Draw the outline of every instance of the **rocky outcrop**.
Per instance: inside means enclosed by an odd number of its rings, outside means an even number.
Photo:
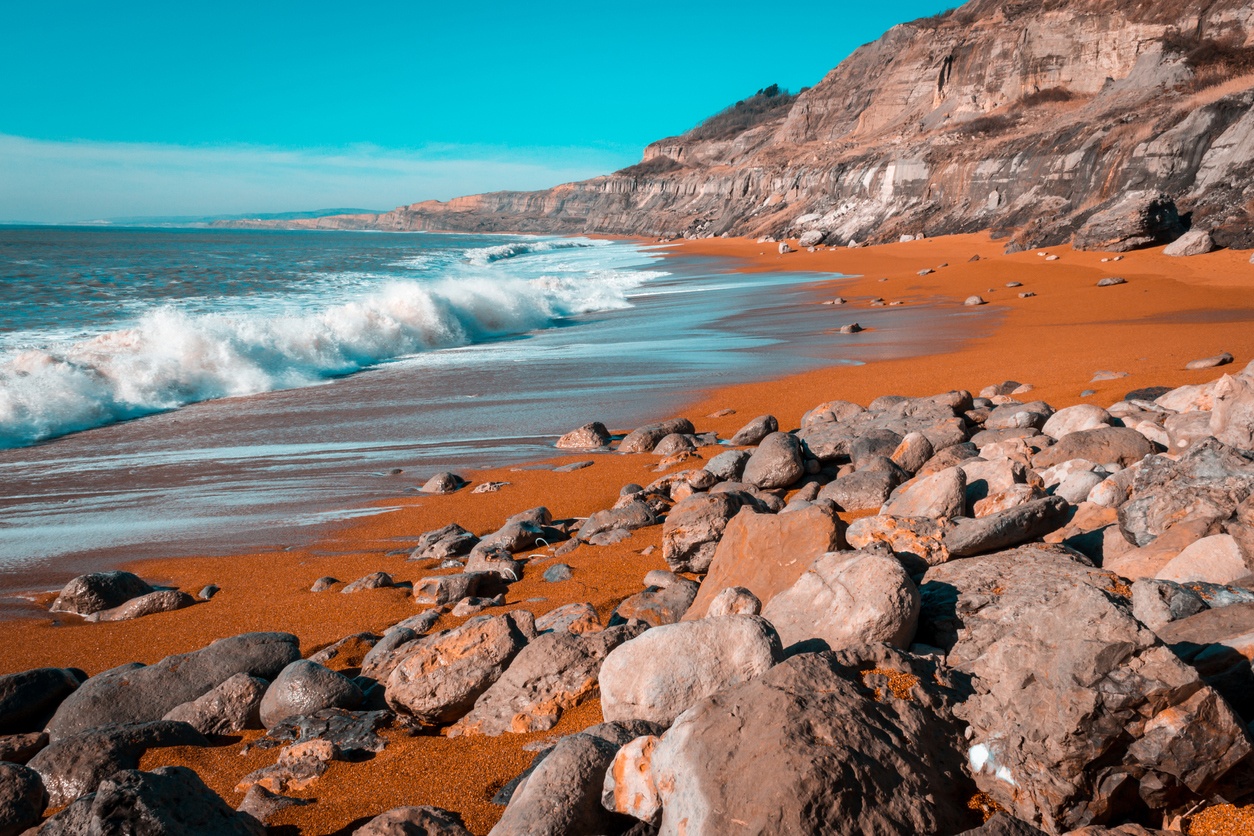
[[[988,229],[1013,235],[1017,245],[1034,246],[1066,242],[1078,233],[1080,246],[1118,249],[1171,241],[1190,225],[1208,230],[1220,246],[1254,246],[1248,203],[1254,195],[1254,109],[1252,31],[1254,12],[1243,0],[1188,0],[1174,5],[1106,0],[1054,0],[1042,4],[973,0],[957,10],[896,27],[852,54],[819,83],[734,129],[720,129],[717,118],[686,134],[657,141],[646,149],[641,163],[610,175],[536,192],[500,192],[403,206],[388,213],[249,224],[351,229],[620,233],[650,235],[816,235],[829,245]]]

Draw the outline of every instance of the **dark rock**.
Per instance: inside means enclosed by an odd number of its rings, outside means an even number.
[[[186,722],[205,736],[234,734],[245,729],[262,728],[259,712],[263,697],[269,685],[265,680],[240,673],[233,676],[195,700],[177,706],[164,715],[165,720]]]
[[[477,592],[480,584],[480,574],[459,574],[438,576],[421,579],[414,584],[413,597],[415,603],[441,605],[454,603]]]
[[[1072,244],[1075,249],[1119,252],[1168,243],[1181,236],[1186,230],[1171,197],[1163,193],[1148,191],[1131,191],[1112,199],[1103,205],[1087,219],[1075,234]]]
[[[158,590],[132,599],[114,608],[98,611],[85,616],[87,622],[113,622],[129,620],[153,614],[178,610],[194,605],[197,600],[188,594],[177,590]]]
[[[220,587],[215,584],[208,584],[200,590],[196,597],[200,600],[205,601],[211,600],[220,590]]]
[[[154,665],[118,668],[92,677],[64,701],[46,728],[53,741],[79,731],[116,723],[141,722],[160,719],[176,706],[194,700],[237,673],[243,673],[264,679],[273,679],[288,664],[300,658],[298,638],[288,633],[250,633],[219,640],[197,651],[167,657]]]
[[[48,745],[48,735],[43,732],[29,732],[27,733],[0,736],[0,762],[20,764],[25,764],[36,754]]]
[[[713,456],[705,465],[705,469],[721,481],[737,481],[741,478],[745,465],[752,454],[749,450],[729,450]]]
[[[942,541],[952,557],[965,557],[1008,548],[1040,538],[1061,527],[1066,523],[1070,507],[1064,498],[1050,496],[978,518],[955,518],[942,535]]]
[[[796,437],[786,433],[774,432],[763,438],[745,466],[743,480],[747,483],[761,489],[785,488],[798,480],[805,474],[801,443]]]
[[[48,668],[37,668],[0,677],[0,734],[40,731],[65,699],[74,692],[87,677],[82,672],[74,669]]]
[[[375,817],[353,832],[354,836],[472,836],[465,827],[459,814],[431,806],[410,806],[392,809]]]
[[[268,729],[290,717],[311,714],[327,708],[354,708],[362,703],[364,696],[358,686],[341,674],[309,660],[298,659],[285,667],[268,687],[261,702],[259,711],[262,724]]]
[[[420,536],[408,559],[413,560],[430,560],[443,561],[450,558],[464,556],[479,542],[479,538],[458,524],[452,523],[441,528],[426,532]]]
[[[284,744],[298,744],[321,739],[331,744],[339,759],[352,761],[365,759],[374,753],[383,752],[388,742],[376,732],[392,723],[392,712],[382,710],[356,711],[340,708],[326,708],[313,713],[288,717],[268,730],[266,735],[253,745],[264,750]]]
[[[964,832],[959,836],[1048,836],[1044,832],[1035,827],[1001,812],[997,812],[989,820],[979,827]]]
[[[688,434],[694,433],[695,429],[690,421],[681,418],[641,427],[634,430],[623,439],[618,448],[620,452],[652,452],[654,448],[661,439],[673,433]]]
[[[311,586],[310,591],[316,593],[327,591],[336,584],[340,583],[339,579],[329,576],[324,576],[317,579]]]
[[[657,524],[659,520],[657,516],[644,501],[632,501],[620,508],[604,510],[593,513],[580,528],[576,535],[576,539],[587,542],[593,537],[602,533],[620,529],[627,531],[635,530]]]
[[[65,612],[84,615],[114,608],[129,600],[154,591],[152,587],[133,573],[119,571],[86,574],[75,578],[64,587],[51,607],[51,612]]]
[[[663,523],[662,540],[663,558],[672,571],[705,572],[708,568],[729,521],[746,506],[745,495],[733,493],[693,494],[676,505]],[[749,503],[750,510],[756,510],[755,504]]]
[[[904,439],[904,435],[891,429],[883,428],[874,428],[858,435],[849,445],[849,456],[855,467],[861,470],[866,460],[879,457],[890,458]]]
[[[392,576],[385,572],[374,572],[350,583],[341,590],[342,593],[353,593],[365,590],[395,587]]]
[[[668,457],[684,453],[690,453],[696,450],[696,445],[688,435],[673,433],[666,436],[657,443],[651,452],[655,455],[662,457]]]
[[[1101,427],[1096,429],[1079,431],[1068,434],[1055,444],[1043,450],[1033,458],[1033,467],[1040,470],[1074,459],[1083,459],[1101,465],[1113,463],[1125,468],[1156,452],[1154,445],[1136,430],[1123,427]]]
[[[572,576],[572,570],[570,566],[562,563],[558,563],[551,566],[546,569],[543,574],[543,578],[546,582],[555,583],[570,580]]]
[[[265,836],[265,828],[252,816],[234,811],[204,784],[194,771],[185,767],[163,767],[150,772],[124,770],[103,781],[94,794],[83,798],[47,821],[40,831],[41,836],[203,836]]]
[[[39,774],[32,769],[14,763],[0,762],[0,836],[16,836],[39,824],[47,804],[47,796]]]
[[[94,792],[102,781],[120,770],[137,769],[142,755],[150,748],[177,746],[207,746],[209,741],[187,723],[161,720],[153,722],[112,725],[58,738],[30,760],[29,767],[39,773],[48,794],[50,806],[61,807],[86,794]]]
[[[302,799],[274,793],[259,784],[255,784],[248,790],[238,808],[238,812],[246,814],[263,823],[269,818],[282,810],[295,806],[305,806],[315,803],[315,799]]]

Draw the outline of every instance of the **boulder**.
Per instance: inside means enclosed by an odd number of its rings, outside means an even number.
[[[50,608],[52,612],[66,612],[81,615],[87,615],[119,606],[127,601],[154,591],[152,587],[133,573],[121,571],[112,571],[82,575],[71,580],[62,590]]]
[[[1061,527],[1066,523],[1070,508],[1066,500],[1057,496],[1049,496],[979,518],[958,518],[943,532],[942,541],[951,557],[966,557],[1008,548],[1040,538]]]
[[[186,722],[205,736],[234,734],[245,729],[262,728],[260,713],[261,702],[270,683],[242,672],[234,675],[196,699],[175,707],[164,716],[165,720]]]
[[[945,526],[937,519],[918,517],[899,517],[888,515],[878,515],[857,520],[849,526],[845,536],[851,548],[865,550],[876,543],[883,543],[913,571],[920,571],[924,566],[942,564],[950,558],[949,552],[943,541]]]
[[[881,514],[900,516],[939,518],[950,518],[964,515],[966,510],[966,478],[962,467],[955,466],[928,476],[916,478],[898,488],[880,510]]]
[[[442,605],[454,603],[475,594],[479,587],[481,578],[479,574],[469,573],[456,574],[424,578],[416,582],[413,588],[413,599],[416,604]]]
[[[651,452],[655,455],[665,458],[682,454],[695,452],[697,446],[688,435],[673,433],[664,437],[656,444]]]
[[[1207,609],[1207,604],[1199,594],[1175,582],[1155,579],[1141,579],[1132,583],[1132,613],[1138,620],[1156,632],[1171,622],[1194,615]]]
[[[178,705],[194,700],[239,672],[270,681],[290,663],[300,658],[298,638],[288,633],[247,633],[217,641],[197,651],[170,656],[151,666],[124,666],[91,677],[62,703],[46,727],[52,741],[79,731],[117,723],[132,723],[159,720]]]
[[[26,733],[0,736],[0,762],[20,764],[25,764],[36,754],[48,745],[47,733],[41,732],[30,732]]]
[[[312,714],[327,708],[357,708],[364,700],[364,695],[358,686],[340,673],[305,659],[299,659],[286,666],[268,687],[259,706],[260,721],[268,729],[290,717]]]
[[[743,480],[757,488],[766,490],[788,487],[805,475],[801,443],[796,437],[786,433],[774,432],[763,438],[745,466]]]
[[[419,488],[420,492],[439,495],[456,492],[468,483],[458,475],[450,472],[441,472],[433,476]]]
[[[716,549],[707,574],[695,598],[683,618],[690,621],[705,616],[714,598],[727,588],[740,587],[752,593],[763,604],[795,582],[818,556],[844,547],[844,524],[830,506],[817,505],[782,515],[764,515],[743,511],[729,522]]]
[[[471,836],[470,832],[465,828],[460,815],[440,808],[429,806],[408,806],[391,809],[373,818],[360,827],[353,831],[353,836]]]
[[[94,792],[102,781],[120,770],[137,769],[141,756],[151,748],[175,746],[208,746],[208,741],[187,723],[160,720],[152,722],[112,725],[62,737],[54,741],[30,760],[29,767],[38,773],[48,794],[50,807],[61,807],[84,795]]]
[[[740,481],[745,465],[752,454],[751,451],[741,450],[729,450],[713,456],[705,465],[705,470],[712,474],[720,481]]]
[[[825,402],[814,407],[803,415],[801,422],[803,428],[814,424],[829,423],[837,423],[848,420],[866,411],[864,407],[858,404],[847,401],[834,400]]]
[[[40,731],[56,711],[61,702],[74,692],[86,678],[84,673],[75,669],[49,668],[39,668],[0,676],[0,734]]]
[[[1080,404],[1061,409],[1051,415],[1041,428],[1043,434],[1058,440],[1074,432],[1096,429],[1110,425],[1113,417],[1104,409],[1094,404]]]
[[[1033,466],[1040,470],[1074,459],[1083,459],[1100,465],[1115,464],[1125,468],[1156,452],[1154,445],[1136,430],[1124,427],[1100,427],[1095,429],[1072,432],[1063,437],[1058,443],[1043,450],[1033,458]]]
[[[536,633],[565,632],[580,634],[599,631],[603,628],[596,608],[590,603],[583,602],[563,605],[537,618],[535,624]]]
[[[1186,370],[1203,370],[1217,367],[1233,363],[1235,359],[1232,354],[1225,352],[1221,352],[1220,354],[1188,362],[1185,366]]]
[[[703,573],[707,571],[730,520],[745,507],[744,495],[733,493],[709,493],[693,495],[675,505],[663,524],[662,537],[662,555],[668,566],[674,571]],[[747,513],[752,513],[755,509],[751,505]]]
[[[920,608],[919,592],[902,565],[884,546],[875,550],[827,553],[817,558],[792,586],[776,595],[765,606],[761,615],[775,627],[786,654],[844,649],[859,644],[885,643],[905,648],[913,641]]]
[[[911,474],[917,473],[935,453],[933,446],[926,435],[920,432],[911,432],[904,436],[902,440],[890,456],[891,460],[907,472]]]
[[[1210,430],[1219,441],[1232,447],[1249,453],[1254,452],[1254,381],[1244,375],[1233,376],[1225,375],[1215,384],[1213,408],[1211,412]]]
[[[0,762],[0,836],[16,836],[40,824],[47,802],[47,797],[40,775],[32,769],[13,763]]]
[[[535,634],[534,618],[529,612],[518,610],[498,616],[477,616],[454,629],[431,635],[416,642],[411,651],[392,671],[387,680],[386,697],[388,705],[425,723],[453,723],[470,711],[478,697],[497,681],[511,661]]]
[[[877,510],[884,504],[901,481],[896,473],[880,470],[861,470],[840,477],[823,487],[818,494],[820,498],[831,500],[840,510],[851,512]]]
[[[1012,815],[1056,834],[1091,821],[1124,820],[1152,815],[1149,811],[1186,806],[1205,794],[1251,749],[1243,725],[1223,700],[1134,617],[1127,587],[1114,574],[1088,566],[1062,547],[1035,545],[993,555],[954,561],[929,569],[920,590],[924,601],[918,640],[944,651],[946,664],[971,678],[971,694],[953,712],[970,726],[967,757],[978,786]]]
[[[558,449],[595,449],[608,446],[611,440],[611,435],[603,423],[597,422],[591,422],[561,436],[555,445]]]
[[[504,674],[476,700],[473,709],[448,730],[448,736],[498,736],[503,734],[545,731],[556,725],[563,712],[597,695],[599,669],[607,655],[615,648],[644,631],[644,626],[618,626],[585,635],[578,635],[563,631],[546,633],[537,637],[519,652]]]
[[[735,586],[726,588],[719,592],[710,602],[706,617],[719,617],[727,615],[758,615],[761,611],[761,602],[752,592],[742,587]]]
[[[822,230],[812,229],[803,233],[798,240],[799,247],[813,247],[822,243],[827,234]]]
[[[494,576],[507,584],[522,579],[525,561],[516,559],[510,551],[500,546],[485,546],[482,542],[470,553],[463,570],[466,575],[478,575],[481,579]],[[462,603],[471,599],[463,597]]]
[[[194,771],[185,767],[162,767],[147,773],[131,769],[119,772],[102,782],[94,794],[84,797],[46,822],[40,831],[41,836],[203,836],[264,836],[266,828],[250,815],[236,811],[205,785]]]
[[[628,622],[638,620],[652,627],[678,622],[690,607],[698,592],[699,586],[696,582],[675,576],[674,581],[663,586],[650,585],[643,591],[627,598],[617,606],[611,620],[611,624]]]
[[[883,648],[867,650],[861,655],[823,653],[798,655],[747,682],[731,686],[692,705],[661,738],[646,737],[621,748],[605,778],[604,805],[660,826],[659,833],[713,836],[736,833],[833,835],[956,833],[977,825],[980,817],[966,806],[975,789],[963,772],[961,728],[949,709],[957,691],[942,671],[928,661]]]
[[[1164,248],[1163,254],[1167,256],[1186,257],[1205,254],[1213,251],[1216,247],[1210,233],[1204,230],[1194,229],[1185,233]]]
[[[84,620],[90,622],[113,622],[130,620],[157,613],[174,611],[194,605],[197,600],[190,595],[177,590],[158,590],[130,600],[114,608],[98,611],[85,616]]]
[[[767,414],[759,416],[746,424],[735,433],[730,442],[734,446],[751,446],[756,445],[769,435],[779,430],[778,422],[775,416]]]
[[[617,530],[630,531],[658,524],[658,515],[643,501],[632,499],[623,506],[595,512],[582,524],[575,538],[586,543],[597,535]]]
[[[619,452],[652,452],[654,448],[661,439],[673,433],[690,434],[695,432],[695,428],[689,420],[681,418],[644,426],[634,430],[621,440],[618,448]]]
[[[1216,584],[1228,584],[1252,573],[1246,563],[1242,551],[1234,538],[1227,534],[1216,534],[1193,542],[1167,563],[1156,575],[1157,579],[1179,582],[1202,582]]]
[[[1167,243],[1175,240],[1185,233],[1186,229],[1170,196],[1163,193],[1150,191],[1130,191],[1107,202],[1085,220],[1073,238],[1072,245],[1076,250],[1122,252]]]
[[[443,561],[451,558],[465,556],[479,542],[479,538],[458,524],[451,523],[444,527],[426,532],[420,536],[413,550],[409,556],[409,560],[426,560]]]
[[[246,814],[256,819],[264,824],[267,820],[283,810],[295,806],[306,806],[317,802],[313,799],[301,799],[274,793],[259,784],[254,784],[246,793],[243,799],[237,808],[238,812]]]
[[[394,580],[390,574],[385,572],[374,572],[347,584],[340,592],[345,593],[353,593],[366,590],[395,587]]]
[[[599,674],[603,715],[610,721],[641,719],[668,725],[689,706],[709,695],[758,676],[783,659],[778,635],[768,622],[757,616],[735,615],[684,622],[654,628],[618,646],[605,659]]]

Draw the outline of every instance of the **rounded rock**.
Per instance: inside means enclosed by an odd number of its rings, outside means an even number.
[[[265,728],[271,728],[289,717],[308,715],[327,708],[355,708],[365,699],[359,687],[341,674],[311,661],[302,659],[293,662],[286,666],[266,691],[261,703],[260,718]]]

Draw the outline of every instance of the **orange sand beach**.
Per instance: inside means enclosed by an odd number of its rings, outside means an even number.
[[[1003,255],[1003,243],[978,234],[863,248],[777,254],[777,246],[733,238],[671,244],[676,252],[742,258],[744,270],[829,271],[859,276],[835,281],[813,305],[840,295],[849,302],[830,308],[833,329],[854,322],[874,297],[911,304],[958,305],[976,293],[1004,314],[993,333],[935,347],[928,355],[856,366],[838,365],[789,377],[698,393],[683,413],[702,430],[729,437],[751,417],[770,412],[784,429],[796,428],[804,411],[823,401],[840,398],[865,404],[881,394],[920,396],[961,388],[974,391],[1010,378],[1034,386],[1031,397],[1059,407],[1086,401],[1108,407],[1134,388],[1208,382],[1223,370],[1185,371],[1187,362],[1228,350],[1239,368],[1254,359],[1254,266],[1245,252],[1224,251],[1188,258],[1165,257],[1159,249],[1129,253],[1116,263],[1106,254],[1052,248],[1053,261],[1035,251]],[[286,631],[298,634],[305,655],[350,634],[383,629],[417,611],[406,589],[378,589],[347,595],[308,592],[313,580],[328,574],[346,582],[379,570],[404,582],[433,574],[428,564],[406,562],[406,546],[422,532],[456,522],[477,533],[494,530],[509,515],[542,504],[557,518],[583,517],[613,504],[623,484],[651,482],[658,459],[650,454],[557,455],[551,464],[593,459],[593,466],[570,473],[521,468],[462,474],[474,484],[492,480],[510,483],[497,493],[402,498],[387,504],[397,510],[333,527],[318,543],[286,551],[223,557],[144,561],[126,567],[147,579],[193,592],[212,582],[223,588],[209,603],[127,622],[88,624],[71,617],[0,621],[0,674],[41,666],[78,667],[92,674],[132,660],[148,663],[245,631]],[[388,731],[389,748],[365,763],[332,763],[330,770],[299,795],[317,803],[281,811],[268,824],[301,834],[349,833],[367,818],[398,805],[430,804],[459,812],[473,833],[486,833],[501,813],[490,797],[531,762],[525,744],[574,732],[602,719],[594,700],[567,712],[552,731],[491,738],[455,738]],[[582,546],[560,559],[573,568],[573,579],[551,585],[540,578],[545,563],[509,588],[507,606],[543,613],[569,602],[590,601],[605,619],[621,599],[641,590],[641,578],[648,570],[665,567],[660,554],[661,528],[654,525],[611,547]],[[240,752],[258,731],[208,749],[152,749],[141,767],[188,764],[234,807],[242,797],[234,788],[240,777],[275,760],[277,750]],[[331,666],[354,673],[361,655],[334,659]],[[1097,281],[1106,276],[1124,277],[1123,285],[1098,288]],[[1093,383],[1098,371],[1128,375]],[[452,627],[462,620],[446,614],[437,627]],[[613,427],[615,415],[588,415]],[[532,557],[540,561],[553,550],[540,549]]]

